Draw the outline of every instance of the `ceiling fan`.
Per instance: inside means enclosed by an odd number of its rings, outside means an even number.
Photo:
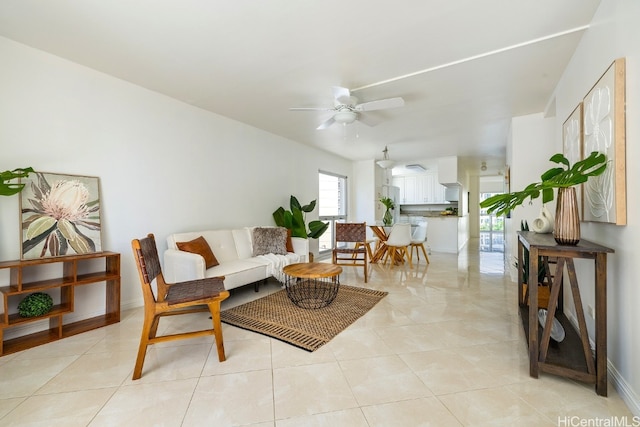
[[[332,116],[317,127],[318,130],[326,129],[334,123],[349,124],[357,120],[367,125],[372,126],[378,123],[373,117],[367,115],[366,112],[370,111],[394,108],[405,106],[403,98],[399,97],[378,100],[362,103],[358,103],[358,99],[350,94],[349,89],[341,87],[333,87],[334,101],[334,108],[321,107],[297,108],[290,108],[289,111],[331,111],[335,113]]]

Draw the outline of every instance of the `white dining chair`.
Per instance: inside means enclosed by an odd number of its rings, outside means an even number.
[[[385,264],[390,257],[391,259],[391,269],[396,261],[407,259],[409,264],[409,267],[412,268],[411,254],[409,253],[408,249],[411,244],[412,237],[411,236],[411,225],[408,223],[398,223],[393,226],[388,238],[385,243],[386,247],[386,253],[384,263]]]
[[[420,221],[417,227],[413,233],[411,242],[410,247],[410,254],[413,255],[414,248],[419,261],[419,249],[421,249],[428,264],[430,263],[424,244],[427,239],[427,228],[428,224],[427,221]]]

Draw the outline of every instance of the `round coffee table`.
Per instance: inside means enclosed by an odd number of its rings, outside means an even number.
[[[288,297],[297,306],[308,309],[316,309],[324,307],[330,304],[335,298],[338,292],[339,286],[339,276],[342,271],[341,267],[332,264],[324,263],[296,263],[284,267],[283,270],[286,276],[285,286]]]

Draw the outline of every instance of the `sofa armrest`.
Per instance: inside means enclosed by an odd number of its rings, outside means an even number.
[[[173,249],[167,249],[164,254],[164,267],[163,274],[167,283],[175,283],[184,281],[201,279],[205,278],[206,265],[203,257],[197,254]]]
[[[291,239],[293,248],[295,253],[301,257],[301,262],[308,262],[309,248],[309,243],[308,239],[297,237],[292,237]]]

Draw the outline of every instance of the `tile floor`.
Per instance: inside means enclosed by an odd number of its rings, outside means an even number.
[[[502,272],[501,254],[479,254],[476,244],[459,255],[432,253],[430,266],[421,261],[413,268],[372,266],[368,287],[390,292],[378,305],[314,354],[269,338],[224,324],[223,328],[227,361],[219,364],[212,338],[179,341],[150,348],[141,380],[131,380],[142,320],[142,308],[123,312],[121,323],[0,358],[0,426],[275,426],[279,427],[300,426],[556,426],[584,420],[633,418],[631,413],[611,385],[608,399],[597,396],[593,387],[546,374],[535,380],[528,376],[527,350],[516,306],[516,287]],[[251,286],[236,293],[224,303],[227,308],[281,288],[274,280],[255,295]],[[161,323],[161,329],[177,329],[193,324],[210,322],[206,315],[200,314]],[[361,269],[344,268],[341,283],[364,286]]]

